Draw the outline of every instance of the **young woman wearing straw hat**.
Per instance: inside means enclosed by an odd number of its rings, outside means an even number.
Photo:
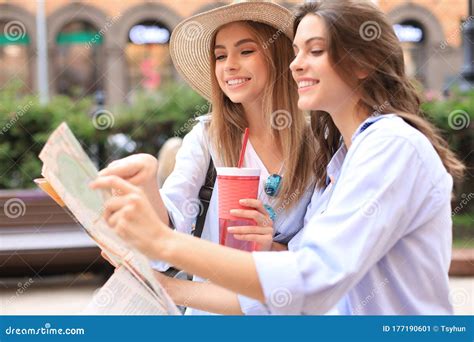
[[[451,314],[453,309],[449,300],[448,272],[451,246],[451,197],[453,180],[462,177],[464,167],[435,130],[420,114],[420,99],[405,75],[402,50],[391,25],[383,13],[368,1],[332,0],[305,5],[296,18],[295,56],[290,68],[299,88],[299,107],[311,111],[316,122],[315,133],[321,142],[321,150],[317,151],[317,160],[328,164],[317,171],[328,178],[316,213],[304,228],[298,249],[293,251],[248,253],[203,241],[171,230],[161,221],[140,189],[119,178],[100,178],[91,187],[118,188],[124,195],[112,204],[106,218],[118,233],[150,257],[165,260],[227,289],[263,301],[272,314],[322,314],[347,294],[351,311],[356,314]],[[282,302],[274,298],[287,298]]]
[[[170,43],[170,51],[175,67],[188,84],[212,103],[212,114],[197,118],[198,123],[184,139],[182,146],[177,155],[175,168],[158,193],[156,181],[157,160],[150,155],[136,155],[111,163],[100,175],[116,175],[140,187],[146,192],[156,211],[165,224],[174,226],[178,231],[190,234],[193,223],[201,208],[198,197],[199,192],[205,181],[211,158],[215,166],[237,166],[244,129],[248,127],[250,132],[243,167],[261,168],[259,200],[243,200],[242,205],[250,209],[235,212],[234,216],[254,219],[259,226],[233,227],[228,230],[236,239],[257,242],[261,250],[284,249],[293,236],[302,228],[304,215],[314,189],[314,169],[313,160],[315,143],[307,118],[297,107],[297,91],[288,68],[293,53],[291,45],[293,16],[289,10],[272,2],[251,1],[232,4],[193,16],[179,24],[173,31]],[[211,198],[202,234],[203,239],[219,243],[217,192],[215,188]],[[155,267],[161,271],[170,265],[156,262]],[[183,250],[184,255],[190,251]]]

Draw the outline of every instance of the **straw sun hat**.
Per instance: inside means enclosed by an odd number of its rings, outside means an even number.
[[[170,54],[176,69],[192,88],[209,101],[211,97],[211,81],[210,58],[212,38],[219,27],[232,22],[248,20],[263,23],[278,29],[273,38],[278,35],[283,34],[292,39],[293,33],[293,24],[294,16],[289,10],[275,3],[268,1],[254,1],[237,2],[195,15],[181,22],[173,31],[170,42]]]

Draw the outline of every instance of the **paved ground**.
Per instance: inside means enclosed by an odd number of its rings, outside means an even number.
[[[474,315],[474,277],[450,277],[450,284],[451,292],[450,290],[451,300],[454,308],[455,314],[460,315]]]
[[[79,277],[75,276],[63,276],[40,281],[18,280],[9,280],[9,289],[5,289],[5,284],[0,285],[0,314],[23,315],[71,315],[80,314],[81,310],[86,306],[91,299],[94,291],[100,287],[103,280],[97,277],[93,277],[89,275]],[[451,292],[451,298],[456,314],[461,315],[474,315],[474,277],[466,278],[450,278]]]
[[[36,280],[30,281],[29,279],[7,280],[8,289],[0,285],[0,314],[23,315],[71,315],[80,314],[82,309],[88,304],[96,290],[101,287],[104,280],[96,276],[88,275],[75,276],[77,275],[65,276],[52,277],[45,280]]]

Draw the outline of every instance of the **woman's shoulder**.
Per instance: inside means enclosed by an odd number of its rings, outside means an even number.
[[[211,113],[207,113],[209,114],[202,115],[194,118],[197,123],[205,124],[209,124],[211,121]]]
[[[183,144],[184,145],[192,149],[200,148],[207,151],[206,153],[210,153],[214,161],[215,165],[219,165],[215,151],[212,145],[209,130],[212,116],[210,112],[209,114],[204,115],[193,118],[194,125],[190,131],[185,137]]]
[[[419,130],[408,119],[402,115],[395,114],[386,115],[381,119],[376,121],[361,134],[362,136],[359,143],[361,150],[368,151],[384,148],[384,157],[381,159],[389,159],[396,164],[398,160],[402,159],[413,158],[419,161],[419,165],[429,174],[432,179],[439,179],[445,175],[446,171],[438,154],[429,139]]]
[[[207,114],[205,115],[199,116],[194,118],[193,123],[194,121],[194,125],[191,131],[192,132],[202,138],[207,138],[210,122],[211,124],[211,114]]]
[[[185,136],[185,140],[194,140],[199,139],[197,140],[207,139],[208,130],[210,122],[210,114],[195,117],[187,121],[183,128],[189,132]]]
[[[387,115],[382,115],[371,124],[366,130],[365,138],[376,143],[377,141],[384,140],[389,141],[395,144],[398,142],[401,144],[406,143],[412,147],[418,152],[422,154],[428,150],[434,151],[432,145],[427,137],[422,133],[402,116],[397,114],[385,114]]]

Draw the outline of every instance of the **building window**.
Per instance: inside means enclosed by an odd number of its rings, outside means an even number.
[[[0,88],[16,83],[20,90],[29,92],[31,83],[30,80],[30,70],[28,60],[28,55],[30,39],[23,24],[18,21],[10,21],[6,22],[0,22]]]
[[[152,20],[148,20],[139,23],[131,27],[129,31],[128,43],[125,49],[128,73],[129,100],[133,101],[134,94],[138,91],[154,91],[158,89],[162,83],[170,79],[172,72],[172,68],[169,53],[169,40],[171,32],[166,26],[159,22]]]
[[[405,70],[408,77],[415,78],[423,84],[425,84],[426,77],[424,71],[424,65],[426,61],[426,46],[425,44],[426,40],[424,27],[417,21],[413,20],[406,20],[398,24],[394,25],[394,30],[401,44],[404,54]]]
[[[55,56],[56,84],[56,89],[59,94],[67,95],[73,97],[80,97],[93,94],[103,89],[103,85],[102,78],[99,72],[100,68],[101,49],[103,40],[102,36],[94,26],[86,22],[78,21],[67,24],[59,33],[56,38],[57,47]]]

